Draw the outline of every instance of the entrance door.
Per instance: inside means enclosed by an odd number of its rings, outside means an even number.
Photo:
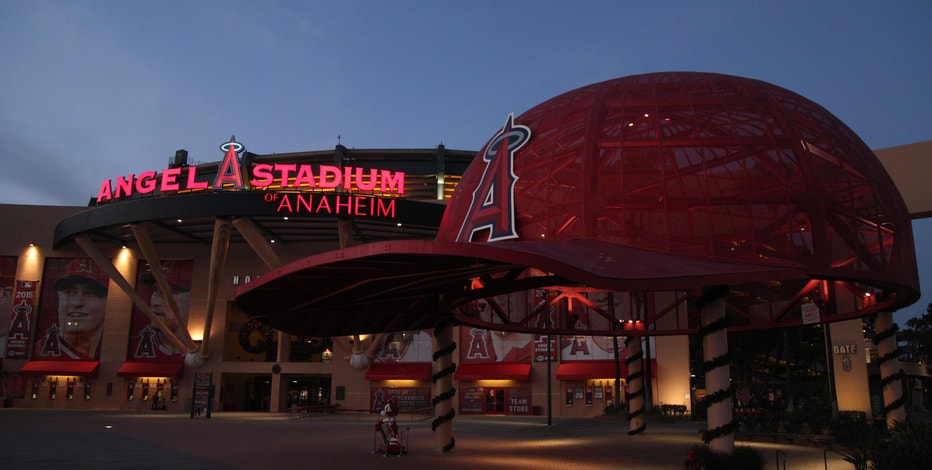
[[[327,405],[331,404],[331,376],[307,376],[291,375],[288,380],[289,402],[287,407],[300,406],[306,406]]]
[[[246,391],[244,411],[269,411],[271,395],[271,377],[266,375],[252,376],[252,380],[246,383],[245,393]]]
[[[505,414],[505,389],[497,388],[487,388],[485,395],[485,414]]]

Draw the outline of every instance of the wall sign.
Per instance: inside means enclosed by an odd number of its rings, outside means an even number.
[[[152,171],[126,175],[102,181],[96,200],[98,204],[159,191],[163,192],[221,190],[227,189],[244,190],[254,189],[267,190],[278,184],[278,189],[291,191],[298,190],[332,190],[340,188],[345,192],[364,191],[377,191],[383,194],[401,195],[405,193],[405,173],[380,169],[321,165],[297,164],[279,163],[271,164],[261,163],[244,169],[239,156],[246,148],[232,137],[230,141],[220,146],[225,155],[212,181],[199,176],[197,166],[179,166],[165,169],[160,172]],[[366,202],[352,201],[352,210],[359,212],[375,212],[383,209],[373,203],[373,207],[362,207]],[[297,205],[299,201],[285,198],[280,203]]]
[[[852,344],[833,345],[833,354],[839,355],[856,354],[857,352],[857,345],[852,343]]]

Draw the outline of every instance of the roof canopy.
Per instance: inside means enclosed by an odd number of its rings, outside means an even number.
[[[785,89],[756,80],[707,73],[658,73],[621,78],[587,86],[550,99],[506,123],[478,154],[455,190],[434,242],[384,242],[308,257],[240,288],[237,300],[244,310],[278,328],[291,333],[343,334],[427,328],[454,314],[459,323],[512,331],[621,333],[629,320],[643,320],[654,334],[678,334],[697,327],[694,321],[659,330],[653,322],[711,285],[729,285],[729,304],[738,328],[763,328],[778,324],[800,324],[800,304],[872,293],[872,300],[831,304],[820,317],[826,322],[911,304],[918,298],[918,276],[910,222],[903,200],[878,159],[849,128],[817,104]],[[638,292],[671,292],[670,303],[645,307]],[[478,312],[473,303],[478,299],[492,300],[493,308]],[[543,322],[543,311],[562,313]]]

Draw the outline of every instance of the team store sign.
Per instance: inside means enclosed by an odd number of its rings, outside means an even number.
[[[244,172],[238,155],[246,149],[232,137],[230,141],[220,146],[225,155],[212,182],[198,177],[196,165],[164,169],[161,173],[150,171],[122,176],[112,180],[106,180],[101,183],[96,202],[100,204],[131,197],[135,195],[144,195],[159,191],[163,193],[215,190],[277,189],[288,191],[331,191],[341,188],[345,192],[368,191],[391,196],[404,196],[405,173],[379,169],[319,165],[315,174],[313,165],[304,164],[266,163],[256,164]],[[394,204],[373,202],[379,198],[344,196],[340,198],[314,201],[308,197],[302,199],[270,193],[266,195],[266,202],[279,204],[279,212],[296,212],[305,209],[309,212],[356,215],[376,215],[387,216],[394,211]]]

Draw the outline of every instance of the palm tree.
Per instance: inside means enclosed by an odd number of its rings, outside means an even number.
[[[928,363],[932,354],[932,302],[927,307],[925,315],[909,319],[906,323],[906,329],[900,332],[899,340],[905,344],[901,350],[904,360],[909,362]]]

